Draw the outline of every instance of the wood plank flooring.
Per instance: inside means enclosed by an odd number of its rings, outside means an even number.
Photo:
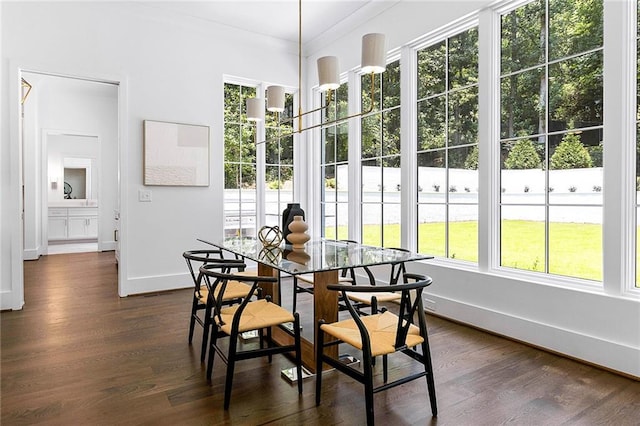
[[[315,407],[313,378],[306,381],[302,398],[295,388],[280,378],[280,369],[291,366],[289,359],[277,355],[271,365],[264,359],[243,361],[237,366],[230,410],[222,410],[225,365],[217,359],[212,384],[205,381],[205,369],[199,360],[200,329],[196,333],[193,347],[186,344],[191,292],[187,290],[124,298],[117,297],[116,268],[113,252],[49,256],[25,263],[25,309],[1,314],[1,424],[6,425],[36,424],[57,425],[262,425],[359,425],[365,422],[362,386],[336,371],[324,374],[322,404]],[[421,380],[375,395],[376,420],[379,425],[495,425],[509,423],[519,425],[640,425],[640,382],[431,316],[429,321],[439,412],[437,420],[431,416],[425,382]],[[403,356],[390,360],[391,373],[414,366]]]

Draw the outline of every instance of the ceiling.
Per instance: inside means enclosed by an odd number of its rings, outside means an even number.
[[[268,36],[294,43],[298,43],[298,0],[213,0],[211,1],[146,1],[139,3],[146,6],[164,10],[172,13],[179,14],[251,32],[263,36]],[[329,31],[335,32],[339,35],[367,21],[402,0],[303,0],[302,5],[302,37],[303,45],[307,45]]]

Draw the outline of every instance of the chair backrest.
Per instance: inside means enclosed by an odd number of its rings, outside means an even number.
[[[364,271],[366,275],[370,285],[375,285],[375,278],[373,274],[370,269],[366,266],[360,266],[356,268],[352,267],[343,269],[339,272],[342,277],[350,276],[353,285],[357,284],[356,276],[357,278],[356,269]],[[357,241],[345,239],[337,240],[338,241],[343,242],[348,244],[351,243],[357,244]]]
[[[406,272],[405,261],[396,262],[391,264],[391,268],[389,284],[394,285],[398,283],[400,278],[405,276]],[[393,250],[405,252],[410,253],[410,250],[405,249],[397,247],[392,247]],[[405,282],[407,281],[402,280]]]
[[[278,281],[278,277],[262,276],[252,276],[233,274],[230,269],[242,265],[236,259],[224,259],[224,262],[212,263],[208,263],[200,267],[200,276],[203,280],[208,290],[209,296],[214,308],[214,315],[217,319],[217,324],[222,325],[223,323],[220,313],[225,292],[228,282],[232,280],[247,283],[251,288],[247,296],[243,298],[234,315],[234,324],[231,326],[235,328],[239,325],[239,318],[252,297],[257,293],[260,283],[274,283]]]
[[[213,262],[220,263],[238,264],[243,262],[233,259],[228,260],[223,258],[222,249],[204,249],[202,250],[193,250],[182,252],[186,262],[194,284],[198,297],[200,297],[201,279],[201,275],[199,271],[200,266]]]
[[[348,273],[354,284],[356,283],[356,270],[360,270],[365,272],[369,285],[376,285],[376,278],[368,266],[361,266],[360,267],[343,269],[341,274],[344,278]],[[398,262],[394,262],[390,264],[391,268],[390,273],[389,284],[394,285],[398,283],[401,277],[403,277],[406,272],[405,261],[400,261]],[[393,250],[410,253],[410,250],[397,247],[392,247]],[[348,243],[357,243],[356,241],[350,240],[339,240]]]
[[[401,298],[398,316],[399,320],[397,325],[395,347],[397,351],[406,348],[406,339],[410,327],[413,323],[413,319],[417,315],[421,333],[426,333],[426,322],[422,299],[422,293],[424,289],[432,283],[432,279],[426,275],[405,273],[403,277],[403,284],[376,286],[333,284],[327,286],[328,289],[341,292],[347,307],[359,330],[362,337],[363,349],[370,350],[371,346],[368,333],[364,324],[360,318],[362,314],[353,306],[346,293],[360,292],[372,293],[391,292],[401,293]]]

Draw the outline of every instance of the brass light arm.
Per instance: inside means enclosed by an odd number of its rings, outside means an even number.
[[[371,72],[370,77],[370,92],[369,96],[370,100],[370,106],[366,111],[362,111],[358,113],[353,114],[346,117],[338,118],[333,120],[320,123],[301,129],[277,136],[275,139],[279,139],[293,135],[297,133],[301,133],[304,131],[316,128],[329,126],[335,124],[341,124],[353,118],[363,116],[372,112],[374,107],[375,81],[375,74]],[[267,139],[263,141],[257,142],[256,141],[256,145],[265,143],[271,141],[272,139]],[[309,112],[319,111],[327,106],[325,106]],[[299,118],[297,117],[293,117],[292,119]]]
[[[289,123],[306,115],[324,110],[328,108],[331,104],[333,100],[333,90],[329,89],[327,91],[327,99],[325,105],[309,111],[303,112],[299,108],[299,114],[295,116],[284,119],[278,121],[278,125]]]

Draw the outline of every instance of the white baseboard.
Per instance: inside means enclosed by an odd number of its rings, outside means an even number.
[[[24,300],[20,301],[16,303],[14,295],[12,291],[6,290],[2,290],[4,291],[0,291],[0,310],[21,310],[24,305]]]
[[[148,277],[139,277],[127,279],[125,283],[121,283],[122,295],[132,295],[182,289],[187,288],[192,288],[194,284],[191,276],[187,273]]]
[[[118,244],[114,241],[107,241],[105,242],[99,242],[98,247],[98,251],[115,251]]]
[[[570,330],[491,310],[462,302],[432,295],[426,297],[435,301],[437,308],[434,314],[459,322],[536,346],[557,353],[629,375],[640,378],[640,348],[637,348]]]
[[[23,260],[37,260],[40,255],[40,251],[37,247],[36,249],[24,249],[23,252]]]

